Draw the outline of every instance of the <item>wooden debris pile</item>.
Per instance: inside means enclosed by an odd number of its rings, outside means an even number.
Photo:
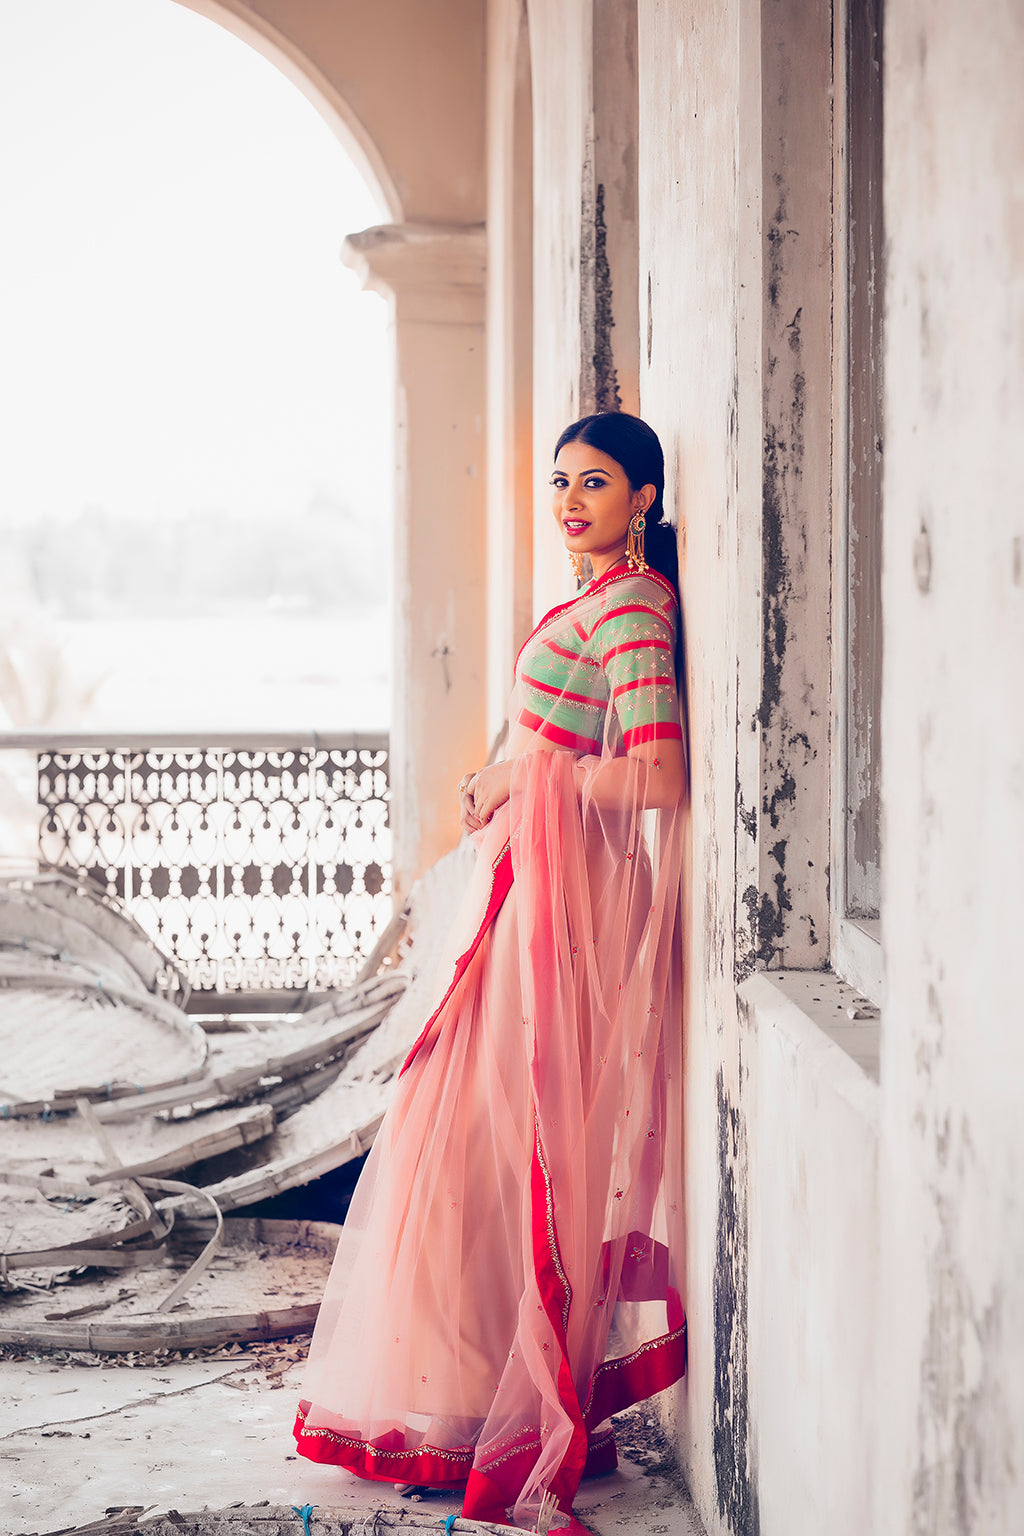
[[[39,1536],[305,1536],[384,1536],[394,1533],[430,1533],[435,1536],[446,1521],[439,1521],[436,1511],[399,1509],[383,1506],[367,1513],[329,1507],[273,1505],[266,1501],[253,1505],[233,1504],[222,1509],[187,1512],[140,1505],[109,1508],[103,1520]],[[507,1536],[508,1527],[470,1520],[454,1516],[448,1528],[456,1536]]]
[[[311,1329],[338,1230],[318,1223],[266,1223],[262,1239],[252,1238],[252,1223],[223,1216],[319,1177],[367,1151],[381,1122],[396,1071],[428,1008],[438,933],[465,881],[469,863],[464,849],[442,860],[414,892],[410,910],[394,923],[358,981],[309,1012],[287,1018],[199,1021],[184,1011],[188,986],[133,921],[108,901],[59,876],[0,883],[0,1345],[120,1353],[210,1346],[244,1339],[270,1339]],[[278,1248],[305,1249],[310,1268],[281,1287]],[[399,964],[379,967],[394,956],[408,916],[410,935]],[[282,1226],[303,1229],[297,1242]],[[260,1241],[275,1264],[264,1264]]]

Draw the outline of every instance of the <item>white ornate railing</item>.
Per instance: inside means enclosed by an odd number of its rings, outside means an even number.
[[[36,754],[39,815],[38,855],[41,867],[74,871],[120,901],[186,974],[194,990],[220,993],[319,990],[349,982],[392,914],[387,734],[210,736],[107,735],[5,736],[1,746]]]

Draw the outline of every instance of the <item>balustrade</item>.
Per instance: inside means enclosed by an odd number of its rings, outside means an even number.
[[[194,991],[224,993],[320,990],[349,982],[391,915],[391,836],[389,822],[389,747],[387,735],[367,733],[296,740],[292,737],[220,737],[194,745],[182,737],[4,739],[4,746],[36,750],[40,865],[86,876],[108,897],[116,897],[189,978]]]

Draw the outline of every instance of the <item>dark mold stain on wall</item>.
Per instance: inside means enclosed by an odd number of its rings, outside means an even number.
[[[621,399],[613,354],[611,331],[614,324],[611,272],[607,252],[607,228],[605,218],[605,189],[603,183],[597,183],[594,216],[593,278],[593,318],[592,347],[594,411],[620,411]]]
[[[713,1291],[714,1305],[714,1382],[713,1447],[719,1515],[736,1536],[759,1536],[759,1507],[751,1467],[747,1356],[748,1321],[747,1302],[748,1228],[746,1199],[747,1179],[745,1136],[740,1109],[730,1103],[721,1066],[716,1079],[717,1102],[719,1199]]]
[[[791,902],[785,882],[784,872],[779,870],[774,877],[775,899],[768,893],[759,891],[755,885],[746,886],[741,900],[746,908],[751,947],[739,958],[736,969],[736,980],[741,981],[757,969],[770,967],[777,956],[785,930],[784,914],[791,910]]]
[[[805,449],[806,380],[802,357],[803,306],[782,310],[789,279],[789,254],[798,232],[789,226],[786,182],[776,175],[776,208],[766,231],[768,326],[766,339],[762,460],[762,631],[761,686],[757,720],[762,732],[761,827],[786,832],[809,749],[808,736],[792,718],[787,698],[794,686],[787,676],[792,612],[799,612],[803,530],[800,521],[800,485],[803,477]],[[746,972],[776,960],[786,948],[787,914],[793,911],[793,898],[785,867],[786,839],[783,835],[765,855],[778,867],[762,874],[759,890],[749,889],[742,896],[750,921],[750,949],[743,962]]]
[[[786,611],[789,581],[788,565],[783,538],[783,490],[785,445],[780,443],[774,424],[766,431],[763,449],[762,534],[763,605],[762,610],[762,688],[758,717],[762,728],[767,728],[780,704],[782,695],[781,680],[788,639]]]

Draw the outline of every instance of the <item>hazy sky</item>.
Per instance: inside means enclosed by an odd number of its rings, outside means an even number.
[[[389,365],[383,301],[363,293],[338,256],[345,233],[387,218],[332,133],[299,91],[252,49],[207,20],[167,0],[0,0],[0,519],[67,519],[89,504],[139,516],[169,516],[214,507],[272,517],[304,504],[319,490],[386,516],[390,498]]]

